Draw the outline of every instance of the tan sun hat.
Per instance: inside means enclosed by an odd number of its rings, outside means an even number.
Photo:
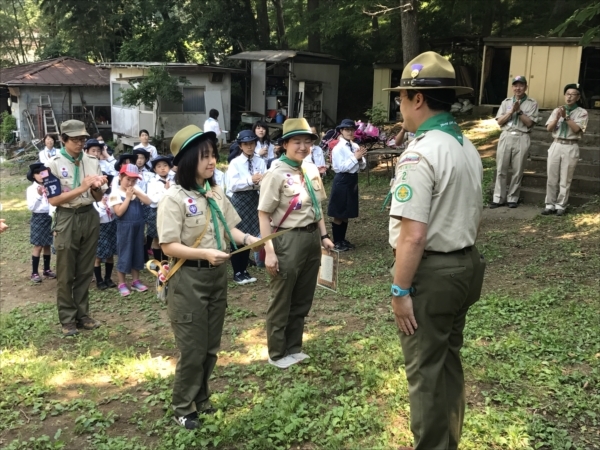
[[[61,123],[61,134],[65,134],[70,137],[89,136],[89,134],[87,131],[83,122],[76,120],[68,120]]]
[[[428,51],[419,55],[407,64],[402,73],[400,84],[398,87],[382,89],[386,91],[413,90],[446,89],[454,89],[457,95],[472,93],[474,89],[463,86],[457,86],[455,71],[451,63],[436,52]]]
[[[318,139],[318,136],[314,133],[312,131],[309,124],[305,118],[290,118],[285,121],[283,125],[283,134],[280,139],[286,140],[294,136],[301,135],[308,135],[314,140]]]
[[[205,132],[195,125],[188,125],[176,133],[171,142],[170,147],[170,151],[174,156],[173,163],[176,167],[185,151],[192,147],[190,144],[206,139],[216,140],[216,133],[211,131]]]

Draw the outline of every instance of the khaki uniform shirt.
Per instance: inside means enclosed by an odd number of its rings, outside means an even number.
[[[521,111],[531,119],[535,123],[539,121],[538,103],[529,97],[527,97],[526,100],[521,103]],[[524,133],[528,133],[530,129],[521,121],[517,115],[513,114],[511,118],[500,128],[504,131],[520,131]],[[511,111],[513,107],[513,98],[506,98],[501,104],[497,114],[496,119]]]
[[[453,136],[438,130],[432,130],[421,135],[411,142],[397,163],[392,195],[389,229],[389,243],[395,249],[401,226],[401,217],[428,224],[426,250],[446,253],[472,246],[475,242],[483,208],[482,191],[483,168],[479,154],[471,142],[465,136],[463,146]]]
[[[197,192],[185,190],[180,186],[171,186],[159,202],[157,214],[157,224],[158,236],[160,244],[177,243],[192,247],[205,228],[206,224],[208,205],[206,198]],[[222,212],[229,229],[233,230],[241,221],[239,216],[219,185],[212,187],[213,196]],[[220,233],[222,246],[222,251],[228,251],[228,238],[221,222],[219,220],[218,231],[215,231],[211,215],[207,230],[198,248],[209,249],[218,249],[216,237],[216,232]]]
[[[568,127],[566,136],[560,136],[560,131],[561,125],[564,121],[564,118],[560,117],[552,134],[552,138],[556,138],[574,140],[578,140],[582,138],[587,126],[588,120],[588,113],[585,109],[578,107],[570,113],[569,116],[581,129],[578,133],[574,133],[570,127]],[[555,120],[559,115],[559,110],[557,107],[552,113],[546,123],[546,125]]]
[[[71,162],[59,152],[45,164],[51,170],[52,174],[60,180],[61,188],[61,192],[70,192],[73,188],[73,178],[75,170],[75,164]],[[81,183],[87,175],[103,175],[98,161],[96,157],[88,155],[84,152],[79,168],[79,178]],[[69,202],[61,204],[60,207],[71,208],[77,208],[91,204],[96,201],[93,197],[89,189],[85,193]],[[102,191],[107,191],[107,185],[102,185]]]
[[[270,170],[266,172],[260,184],[260,194],[258,210],[271,214],[271,223],[272,227],[278,227],[295,195],[299,193],[299,201],[281,226],[287,228],[304,227],[316,221],[310,196],[304,184],[304,177],[301,168],[305,169],[312,184],[317,200],[321,203],[326,197],[325,190],[317,167],[312,163],[304,162],[301,167],[294,168],[279,160],[272,162]],[[321,209],[321,218],[324,213]]]

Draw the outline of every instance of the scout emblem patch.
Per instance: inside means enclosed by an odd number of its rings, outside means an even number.
[[[413,64],[411,67],[411,76],[415,79],[423,68],[423,65],[421,64]]]
[[[197,214],[198,210],[195,200],[191,198],[188,198],[186,201],[188,209],[190,214],[195,215]]]
[[[64,177],[68,177],[68,172],[66,168],[67,167],[63,167],[62,169],[61,167],[61,175]]]
[[[394,195],[395,199],[399,202],[403,203],[408,201],[412,198],[413,192],[411,187],[407,184],[400,184],[396,189]]]

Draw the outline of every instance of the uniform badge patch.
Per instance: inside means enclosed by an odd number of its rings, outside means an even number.
[[[395,199],[399,202],[403,203],[408,201],[412,198],[413,192],[411,187],[407,184],[400,184],[396,189],[394,195]]]
[[[398,166],[401,166],[405,164],[418,164],[421,160],[421,156],[416,154],[411,154],[404,156],[398,164]]]
[[[61,167],[61,175],[64,177],[68,177],[68,172],[66,168],[67,167],[63,167],[62,169]]]

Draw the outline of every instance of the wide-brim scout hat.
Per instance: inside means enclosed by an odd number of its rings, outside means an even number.
[[[152,169],[154,170],[159,162],[163,162],[167,163],[172,169],[173,165],[172,158],[168,156],[161,155],[151,161]]]
[[[45,163],[37,162],[30,165],[29,164],[29,169],[27,175],[26,174],[27,179],[31,182],[35,182],[33,175],[40,172],[40,171],[48,169],[49,170],[44,164]]]
[[[283,125],[283,134],[280,139],[284,141],[294,136],[303,135],[308,135],[314,140],[318,139],[318,136],[314,133],[312,131],[306,119],[304,118],[292,118],[285,121]]]
[[[216,133],[211,131],[205,132],[195,125],[188,125],[176,133],[171,142],[170,147],[171,153],[174,155],[173,164],[177,166],[186,150],[190,149],[192,145],[201,141],[209,139],[216,141]]]
[[[135,162],[137,158],[137,155],[131,154],[121,154],[123,155],[119,155],[118,159],[115,163],[114,166],[116,171],[119,172],[125,160],[129,160],[131,164],[131,162]]]
[[[98,147],[102,149],[104,145],[105,144],[100,143],[97,139],[88,139],[84,145],[84,150],[87,150],[92,147]]]
[[[570,83],[572,84],[568,84],[564,87],[564,91],[563,94],[567,94],[566,93],[569,89],[573,89],[577,90],[580,95],[581,93],[581,88],[579,83]]]
[[[522,83],[526,85],[527,85],[527,81],[525,77],[521,75],[518,75],[514,77],[511,83],[511,85],[513,85],[518,82]]]
[[[87,131],[83,122],[76,120],[68,120],[61,123],[61,134],[64,134],[70,137],[89,136],[89,134]]]
[[[356,130],[358,127],[355,122],[351,119],[343,119],[340,124],[336,126],[336,130],[338,131],[345,128],[348,128]]]
[[[123,174],[129,177],[135,178],[142,179],[142,175],[139,172],[139,171],[138,167],[134,164],[128,163],[130,164],[125,164],[120,168],[119,173],[119,174]]]
[[[149,152],[142,148],[138,148],[133,150],[133,153],[136,157],[135,159],[137,160],[137,156],[141,154],[142,155],[145,157],[145,161],[148,162],[150,158],[150,152]]]
[[[436,52],[428,51],[419,55],[407,64],[402,73],[400,85],[396,87],[383,89],[385,91],[416,90],[453,89],[457,95],[472,93],[474,89],[467,87],[457,85],[455,71],[451,63]]]
[[[237,134],[236,140],[238,143],[249,142],[258,141],[259,139],[257,135],[251,130],[243,130]]]

